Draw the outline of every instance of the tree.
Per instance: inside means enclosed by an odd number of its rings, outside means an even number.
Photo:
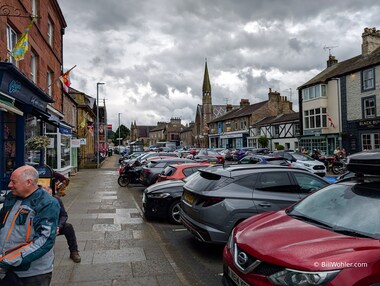
[[[258,142],[262,148],[266,148],[268,147],[269,139],[265,136],[261,136],[258,138]]]
[[[128,137],[130,133],[130,131],[126,126],[122,125],[120,125],[120,127],[115,131],[113,135],[114,135],[112,139],[112,140],[115,145],[119,145],[119,140],[117,140],[119,137],[119,128],[120,128],[120,138],[122,138],[123,139]],[[122,140],[120,140],[120,145],[122,142]]]

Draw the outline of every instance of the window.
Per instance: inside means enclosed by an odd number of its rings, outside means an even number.
[[[322,84],[320,85],[318,85],[312,86],[308,88],[303,89],[302,92],[303,100],[308,100],[316,98],[325,97],[327,96],[327,92],[326,85]]]
[[[53,32],[54,28],[52,23],[50,19],[48,19],[48,35],[47,33],[48,41],[49,45],[52,46],[53,44]]]
[[[362,134],[362,150],[368,150],[379,149],[380,147],[380,138],[379,133],[373,133],[369,134]]]
[[[328,127],[327,126],[327,109],[325,108],[315,108],[317,109],[313,109],[304,111],[304,123],[305,129],[322,128]]]
[[[17,61],[15,60],[11,54],[12,51],[17,42],[17,34],[8,24],[7,27],[7,49],[9,57],[8,62],[10,62],[14,64],[15,66],[17,63]]]
[[[373,68],[372,69],[364,70],[362,73],[362,89],[363,91],[370,90],[375,88],[375,72]]]
[[[273,125],[273,133],[275,134],[273,134],[275,138],[278,138],[280,133],[279,130],[279,125],[275,125],[274,127]]]
[[[362,101],[363,117],[366,118],[371,118],[376,117],[376,111],[375,98],[374,96],[372,97],[363,98]]]
[[[328,182],[324,182],[321,180],[316,179],[315,177],[308,174],[294,172],[293,174],[296,180],[296,181],[300,188],[300,192],[303,193],[307,193],[315,191],[320,189],[326,186]]]
[[[53,74],[51,70],[48,70],[47,73],[47,92],[51,97],[52,95],[52,81],[53,75],[51,74]]]
[[[37,60],[36,55],[32,52],[29,54],[31,55],[30,66],[30,75],[31,79],[35,84],[37,80]]]
[[[284,187],[289,187],[292,185],[288,176],[287,172],[269,172],[267,173],[262,173],[258,181],[257,182],[256,188],[260,190],[267,191],[271,191],[286,192],[289,190]]]

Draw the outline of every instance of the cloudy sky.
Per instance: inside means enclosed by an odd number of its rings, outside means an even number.
[[[96,98],[96,82],[105,82],[99,89],[99,99],[105,99],[109,117],[115,131],[118,126],[118,112],[121,123],[130,128],[131,121],[136,121],[138,125],[155,125],[159,121],[169,121],[171,117],[180,117],[185,124],[195,119],[196,106],[202,103],[202,84],[206,57],[211,82],[213,104],[239,104],[241,98],[248,98],[252,104],[267,99],[268,89],[276,90],[293,101],[294,111],[298,111],[297,88],[325,68],[330,49],[339,62],[361,54],[361,35],[365,27],[375,27],[380,30],[380,1],[327,0],[133,0],[58,0],[67,23],[64,39],[64,70],[77,66],[71,73],[72,87]]]

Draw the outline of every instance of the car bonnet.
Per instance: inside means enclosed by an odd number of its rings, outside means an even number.
[[[258,259],[262,259],[271,263],[295,269],[311,271],[330,270],[336,268],[333,264],[326,268],[326,262],[336,262],[355,263],[362,262],[367,263],[378,261],[380,254],[380,241],[376,239],[354,237],[336,233],[293,218],[289,216],[283,211],[279,211],[274,213],[263,215],[258,218],[253,217],[247,220],[237,227],[236,237],[236,241],[240,249]]]

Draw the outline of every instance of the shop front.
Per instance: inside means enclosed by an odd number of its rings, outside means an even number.
[[[236,149],[238,148],[247,147],[247,143],[248,131],[233,131],[231,132],[226,132],[220,135],[220,146],[224,148],[232,148]]]
[[[25,143],[30,138],[38,138],[44,134],[46,123],[50,116],[47,110],[47,105],[53,102],[52,98],[39,88],[23,74],[12,64],[2,62],[0,65],[0,168],[1,176],[0,181],[1,189],[7,189],[8,182],[11,174],[14,169],[25,164],[43,164],[45,157],[45,148],[32,148]]]

